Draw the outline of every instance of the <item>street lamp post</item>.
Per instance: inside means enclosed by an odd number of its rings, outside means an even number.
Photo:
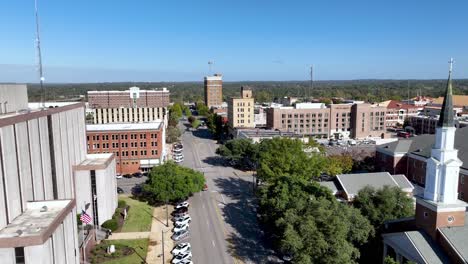
[[[165,264],[165,259],[164,244],[164,233],[165,233],[171,230],[166,230],[168,231],[164,232],[164,230],[161,230],[162,240],[162,263]]]

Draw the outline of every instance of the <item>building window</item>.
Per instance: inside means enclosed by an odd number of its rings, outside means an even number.
[[[423,213],[424,218],[427,218],[428,217],[428,213],[426,212]]]
[[[24,247],[19,247],[15,248],[15,260],[16,264],[25,264]]]

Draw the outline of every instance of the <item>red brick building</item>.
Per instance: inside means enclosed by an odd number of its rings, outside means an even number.
[[[430,157],[432,147],[434,143],[434,135],[426,134],[407,139],[403,139],[390,143],[378,146],[376,150],[376,168],[381,171],[386,171],[392,174],[404,174],[411,181],[421,186],[425,186],[426,166],[426,160]],[[455,148],[459,150],[459,157],[463,164],[460,169],[459,178],[459,185],[458,189],[459,195],[459,199],[468,202],[468,127],[457,129],[455,137]]]
[[[153,166],[161,164],[164,160],[165,154],[165,131],[163,122],[153,122],[149,123],[108,124],[91,125],[87,125],[87,135],[88,153],[114,153],[116,159],[117,173],[124,174],[130,174],[138,172],[145,172],[151,169]]]

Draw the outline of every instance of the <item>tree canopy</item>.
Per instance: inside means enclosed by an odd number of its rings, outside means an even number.
[[[170,201],[175,201],[186,198],[197,192],[201,191],[204,185],[205,181],[203,174],[192,169],[180,166],[170,160],[164,164],[159,166],[153,167],[146,182],[143,187],[146,199],[151,203]]]
[[[355,207],[361,210],[362,214],[368,218],[375,228],[379,228],[385,221],[407,217],[414,215],[414,207],[412,198],[408,197],[399,187],[393,187],[385,186],[380,189],[378,189],[368,186],[359,191],[357,196],[353,203]]]
[[[337,202],[329,190],[322,187],[317,183],[298,177],[280,176],[271,180],[268,185],[262,186],[259,191],[259,211],[260,219],[263,224],[275,247],[284,254],[291,255],[294,263],[353,263],[359,258],[360,254],[357,247],[365,243],[374,230],[368,220],[363,217],[357,209]]]

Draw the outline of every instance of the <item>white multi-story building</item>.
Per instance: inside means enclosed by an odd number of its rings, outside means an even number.
[[[8,100],[8,107],[0,116],[0,259],[2,264],[25,263],[45,264],[54,263],[80,263],[80,247],[76,215],[89,203],[91,209],[86,212],[95,219],[104,219],[109,217],[108,213],[102,213],[101,217],[96,216],[96,212],[106,212],[115,210],[117,203],[115,194],[109,189],[109,195],[93,197],[84,195],[80,198],[76,195],[78,189],[76,183],[83,180],[83,176],[76,172],[84,168],[86,161],[96,160],[101,157],[86,157],[85,110],[83,103],[73,103],[65,106],[57,107],[46,105],[40,108],[28,108],[26,85],[1,85],[0,90],[0,101],[5,101],[5,94],[14,94],[15,100]],[[96,182],[97,189],[107,185],[115,191],[115,176],[103,173]],[[102,169],[110,173],[114,162],[111,153]],[[88,173],[92,174],[94,170],[90,165]],[[83,189],[93,189],[91,184]]]

